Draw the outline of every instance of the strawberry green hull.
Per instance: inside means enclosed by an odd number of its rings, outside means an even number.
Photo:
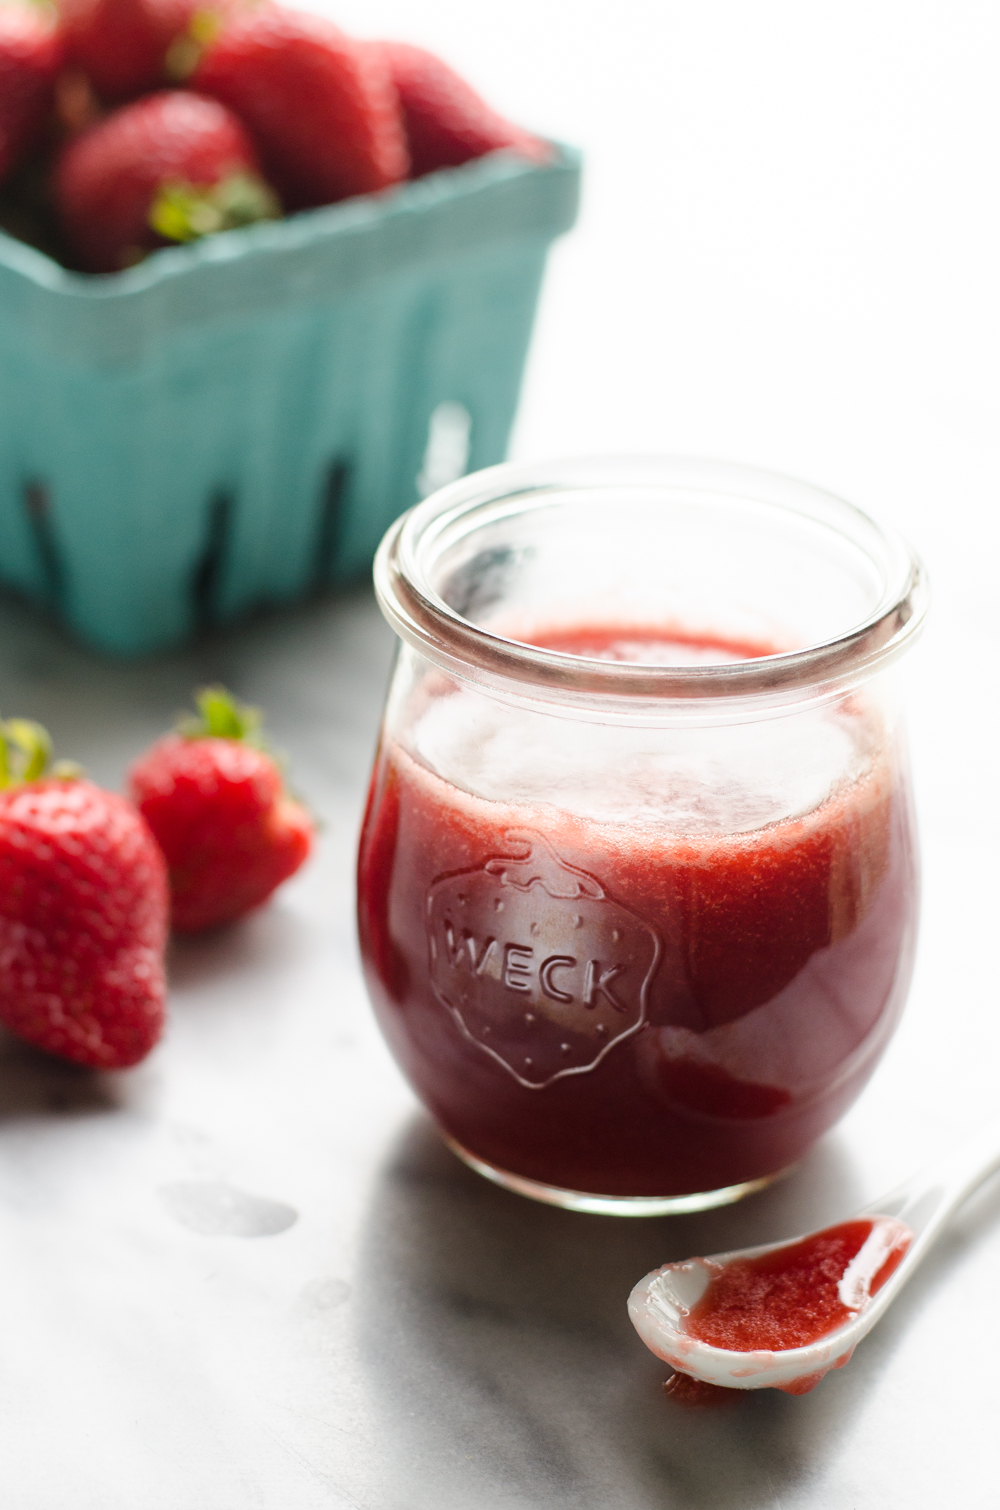
[[[580,160],[563,148],[551,164],[538,167],[503,152],[395,189],[157,254],[134,270],[99,278],[67,272],[42,254],[0,234],[0,581],[53,611],[72,632],[96,647],[125,656],[155,651],[263,606],[289,602],[366,572],[377,543],[392,519],[431,487],[504,458],[548,246],[576,217]]]

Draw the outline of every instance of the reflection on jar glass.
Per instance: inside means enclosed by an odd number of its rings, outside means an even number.
[[[638,1213],[695,1209],[738,1197],[791,1166],[858,1096],[894,1029],[910,979],[917,919],[917,857],[910,788],[892,667],[919,630],[928,598],[920,564],[901,542],[848,504],[788,478],[706,462],[608,459],[494,468],[447,487],[410,512],[385,538],[375,568],[380,604],[402,640],[384,718],[359,855],[359,929],[368,986],[381,1027],[404,1072],[457,1151],[483,1173],[525,1193],[583,1209]]]

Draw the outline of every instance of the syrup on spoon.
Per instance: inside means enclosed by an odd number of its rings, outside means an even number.
[[[680,1372],[708,1384],[738,1389],[773,1387],[798,1394],[813,1388],[830,1369],[846,1365],[857,1344],[883,1315],[960,1205],[1000,1166],[1000,1125],[993,1125],[930,1165],[849,1221],[793,1240],[668,1264],[648,1274],[633,1288],[628,1304],[630,1317],[645,1345]]]

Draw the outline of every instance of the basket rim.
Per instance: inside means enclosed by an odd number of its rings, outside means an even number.
[[[579,172],[582,158],[578,149],[553,140],[554,156],[548,163],[534,164],[509,149],[498,150],[456,167],[445,168],[372,194],[355,196],[335,204],[297,212],[285,219],[222,232],[183,246],[162,248],[133,268],[110,274],[92,274],[69,270],[45,253],[0,230],[0,267],[42,291],[89,304],[138,296],[197,274],[202,269],[236,261],[259,260],[330,241],[395,220],[421,216],[451,202],[472,197],[496,184],[532,177]]]

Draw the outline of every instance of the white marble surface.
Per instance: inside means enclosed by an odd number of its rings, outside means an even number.
[[[99,663],[17,606],[0,605],[0,708],[47,721],[61,746],[112,785],[202,679],[219,678],[268,707],[301,789],[326,822],[318,858],[268,909],[224,937],[175,949],[170,1034],[144,1067],[115,1077],[81,1075],[4,1041],[0,1049],[0,1482],[11,1510],[433,1510],[863,1510],[996,1505],[992,1355],[1000,1345],[1000,1190],[984,1190],[849,1367],[800,1400],[766,1392],[717,1412],[686,1413],[661,1395],[664,1368],[638,1343],[623,1308],[631,1284],[655,1262],[781,1236],[841,1216],[995,1112],[1000,1043],[995,964],[998,853],[996,611],[1000,403],[996,58],[1000,18],[988,0],[675,3],[510,0],[494,12],[448,0],[348,0],[336,10],[346,25],[437,45],[512,113],[586,147],[591,165],[583,224],[554,257],[515,446],[520,457],[593,449],[676,450],[755,462],[826,484],[898,523],[926,555],[936,592],[932,624],[910,670],[913,745],[927,874],[918,972],[904,1023],[864,1097],[790,1181],[741,1206],[703,1217],[628,1223],[550,1211],[488,1187],[442,1151],[393,1068],[371,1022],[357,971],[352,921],[352,856],[390,643],[366,593],[318,605],[138,668]]]

